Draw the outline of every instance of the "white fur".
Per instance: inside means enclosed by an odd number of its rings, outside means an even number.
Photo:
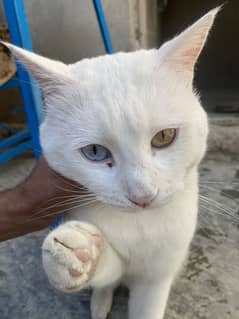
[[[110,309],[113,289],[119,282],[124,282],[130,289],[130,319],[162,319],[171,284],[186,255],[194,233],[197,218],[198,184],[198,166],[205,152],[208,129],[207,118],[192,87],[193,68],[218,9],[210,12],[183,33],[163,46],[160,50],[143,50],[131,53],[122,53],[85,60],[68,66],[42,58],[13,47],[11,49],[36,77],[41,84],[46,103],[46,118],[41,127],[41,141],[44,153],[49,163],[56,171],[84,185],[98,198],[96,203],[73,210],[67,219],[82,222],[73,224],[67,223],[57,229],[47,237],[43,246],[44,264],[49,277],[61,289],[75,281],[64,273],[69,265],[83,269],[72,253],[61,250],[53,241],[53,237],[58,238],[74,247],[94,248],[86,234],[90,227],[87,223],[95,225],[100,233],[103,243],[99,261],[93,274],[87,278],[82,286],[90,285],[97,288],[93,294],[92,309],[93,319],[105,319]],[[102,144],[113,153],[114,163],[112,169],[104,164],[91,163],[81,156],[79,149],[88,144]],[[173,144],[166,148],[156,151],[151,149],[151,140],[158,131],[173,127],[178,129],[178,135]],[[131,196],[142,197],[157,193],[156,198],[148,208],[143,209],[137,208],[127,199]]]

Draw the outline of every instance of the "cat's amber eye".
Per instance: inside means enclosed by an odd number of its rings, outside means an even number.
[[[162,148],[170,145],[174,140],[176,136],[176,132],[177,132],[175,128],[168,128],[158,132],[153,138],[151,142],[152,147],[157,148]]]

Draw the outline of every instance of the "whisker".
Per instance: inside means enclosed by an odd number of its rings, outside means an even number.
[[[218,214],[216,215],[220,215],[224,217],[230,217],[233,222],[237,222],[237,223],[239,222],[239,218],[237,216],[233,215],[236,212],[232,211],[228,211],[223,207],[219,206],[214,206],[216,207],[212,207],[214,208],[213,213]],[[205,212],[209,213],[207,212],[211,213],[211,209],[207,206],[204,207],[208,210]],[[207,204],[211,204],[211,203],[205,200],[204,202]],[[215,203],[213,204],[215,205]],[[200,205],[201,207],[201,204]]]
[[[81,190],[77,190],[69,188],[66,188],[55,183],[54,182],[55,187],[65,192],[72,193],[76,194],[74,193],[80,194],[81,192]]]
[[[199,184],[200,188],[203,188],[211,191],[218,192],[218,194],[220,194],[234,201],[235,201],[239,200],[239,197],[238,199],[232,196],[231,196],[224,191],[223,190],[214,188],[209,186]]]
[[[50,198],[48,201],[54,201],[60,199],[58,200],[62,199],[77,198],[78,196],[81,198],[92,198],[96,196],[92,194],[85,194],[87,195],[81,194],[77,195],[79,196],[76,195],[61,195]]]
[[[72,182],[68,179],[67,179],[64,177],[60,175],[56,172],[55,171],[51,171],[51,174],[58,179],[59,179],[64,182],[63,183],[72,187],[77,190],[80,190],[82,192],[89,192],[89,190],[85,187],[73,181]]]
[[[237,221],[238,223],[239,219],[232,214],[229,213],[222,208],[220,207],[214,207],[214,209],[210,208],[206,207],[208,208],[205,207],[206,210],[207,208],[207,211],[205,212],[207,212],[223,216],[224,217],[230,217],[233,221]]]
[[[78,205],[68,208],[64,209],[64,212],[68,212],[70,210],[87,206],[97,203],[97,200],[94,201],[86,202],[82,204]],[[50,217],[56,215],[57,215],[63,211],[61,210],[59,210],[56,212],[44,215],[39,216],[41,217],[31,218],[26,221],[29,222],[37,220],[44,218]]]
[[[67,205],[72,205],[72,203],[76,203],[85,202],[94,199],[95,201],[95,197],[87,198],[80,198],[82,197],[77,198],[75,195],[74,197],[66,200],[64,200],[49,206],[47,206],[41,209],[36,212],[33,213],[32,216],[36,216],[48,210],[60,207],[63,207],[60,209],[65,211],[66,209],[66,208],[62,206]]]
[[[199,199],[203,200],[207,202],[215,205],[215,207],[217,207],[218,209],[218,207],[226,211],[226,212],[237,213],[230,208],[225,208],[223,205],[216,201],[212,199],[202,195],[199,195]]]
[[[235,181],[211,181],[203,180],[203,183],[212,184],[223,184],[221,185],[225,184],[229,185],[227,184],[234,185],[239,185],[239,182]]]

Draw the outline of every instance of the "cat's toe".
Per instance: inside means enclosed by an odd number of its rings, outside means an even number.
[[[93,276],[96,269],[100,254],[102,245],[102,240],[100,232],[93,225],[77,222],[68,222],[58,228],[48,235],[43,244],[42,250],[43,252],[43,264],[49,279],[50,283],[58,289],[69,292],[78,290],[86,286]]]

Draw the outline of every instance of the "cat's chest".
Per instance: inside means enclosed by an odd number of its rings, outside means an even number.
[[[184,211],[175,213],[171,210],[151,211],[145,211],[144,213],[134,214],[124,214],[113,209],[98,211],[88,210],[77,212],[71,215],[71,219],[85,221],[93,224],[101,230],[109,242],[124,258],[128,260],[132,259],[137,260],[144,258],[146,254],[150,260],[154,256],[161,256],[162,258],[167,250],[171,250],[180,249],[184,242],[188,242],[191,237],[195,227],[196,218],[192,208],[190,214]]]

